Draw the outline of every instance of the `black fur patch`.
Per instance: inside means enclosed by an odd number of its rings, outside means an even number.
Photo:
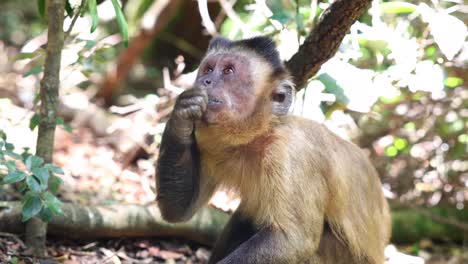
[[[208,50],[213,50],[221,48],[229,48],[231,47],[233,42],[228,39],[221,37],[214,37],[210,42],[208,48]]]
[[[267,37],[255,37],[248,39],[242,40],[235,42],[235,45],[238,45],[242,47],[245,47],[257,53],[269,63],[273,68],[273,72],[281,72],[285,70],[279,56],[275,43],[271,39]]]

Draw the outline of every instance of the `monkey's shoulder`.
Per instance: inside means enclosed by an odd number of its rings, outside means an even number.
[[[356,153],[360,156],[364,154],[360,148],[353,143],[342,138],[330,130],[329,128],[322,124],[312,120],[303,117],[291,115],[280,117],[282,118],[278,122],[278,126],[275,127],[274,134],[284,139],[279,142],[286,142],[290,144],[290,148],[298,152],[305,151],[312,151],[318,155],[333,155],[337,152],[344,153],[348,152],[352,153]]]

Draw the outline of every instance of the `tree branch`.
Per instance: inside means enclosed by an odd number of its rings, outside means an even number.
[[[367,10],[371,3],[371,0],[336,0],[325,10],[316,26],[300,47],[298,51],[286,64],[292,75],[295,84],[298,90],[304,86],[309,78],[313,77],[319,70],[322,64],[332,57],[338,49],[342,40],[354,22]]]

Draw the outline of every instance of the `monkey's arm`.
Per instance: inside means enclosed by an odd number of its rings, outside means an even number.
[[[190,219],[198,208],[201,206],[210,198],[214,188],[209,182],[207,178],[201,176],[200,171],[200,154],[196,144],[193,131],[194,127],[194,120],[201,118],[203,112],[206,107],[206,97],[203,91],[198,88],[193,88],[182,93],[177,100],[174,110],[167,124],[164,132],[162,138],[159,157],[157,165],[157,190],[158,196],[157,200],[162,215],[164,219],[170,222],[175,222],[184,221]]]

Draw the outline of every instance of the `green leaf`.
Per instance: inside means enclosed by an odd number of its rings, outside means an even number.
[[[380,6],[383,13],[390,14],[392,14],[413,13],[417,8],[417,6],[407,2],[398,1],[394,2],[389,2],[381,3]]]
[[[39,113],[35,113],[30,120],[30,122],[29,126],[30,130],[34,130],[38,125],[40,121],[40,115]]]
[[[22,160],[25,162],[29,157],[29,156],[33,155],[28,151],[30,150],[29,147],[25,147],[24,146],[23,151],[21,154]]]
[[[63,181],[60,177],[53,175],[51,175],[49,182],[49,188],[51,192],[51,193],[56,194],[58,191],[60,186],[63,182]]]
[[[335,95],[337,101],[339,101],[345,104],[349,104],[349,98],[345,95],[343,87],[338,84],[336,79],[331,76],[330,74],[326,73],[322,73],[316,78],[321,82],[322,82],[325,87],[325,91]]]
[[[40,73],[44,70],[43,69],[42,65],[38,65],[40,66],[36,66],[32,68],[21,76],[23,77],[27,77],[31,75],[35,75]]]
[[[67,0],[65,0],[65,10],[67,14],[68,17],[73,17],[74,10],[73,9],[69,1]]]
[[[398,150],[397,148],[393,146],[390,146],[386,148],[385,151],[386,155],[389,157],[394,157],[398,154]]]
[[[30,194],[25,196],[25,199],[23,203],[22,214],[22,221],[24,222],[37,215],[41,210],[43,206],[42,202],[39,197],[35,194]]]
[[[28,175],[26,179],[26,182],[31,191],[35,193],[40,193],[41,191],[41,186],[37,179],[33,176],[32,175]]]
[[[137,11],[136,11],[133,19],[136,20],[138,20],[143,17],[143,16],[149,8],[153,3],[156,0],[142,0],[141,2],[140,0],[140,5],[138,6]]]
[[[37,0],[37,2],[38,12],[41,18],[45,18],[45,0]]]
[[[41,220],[45,222],[49,222],[51,221],[53,217],[53,213],[52,212],[49,208],[45,207],[44,206],[38,215],[38,216]]]
[[[57,117],[56,120],[56,124],[59,125],[63,125],[64,123],[64,119],[61,117]]]
[[[97,7],[96,0],[87,0],[88,8],[92,19],[91,32],[91,33],[95,31],[97,28],[99,20],[97,11]]]
[[[22,193],[27,190],[28,187],[26,183],[24,183],[20,185],[18,190],[19,190],[20,193]]]
[[[14,149],[14,145],[10,143],[5,143],[5,149],[8,151],[13,151]]]
[[[33,170],[31,169],[39,167],[43,164],[44,160],[40,157],[33,155],[31,155],[26,159],[25,164],[28,169],[29,170]]]
[[[14,152],[10,151],[5,151],[5,154],[13,158],[18,160],[22,160],[22,156]]]
[[[10,173],[16,171],[16,164],[15,162],[10,160],[11,161],[7,161],[0,164],[4,165],[6,168],[7,166],[7,168]]]
[[[49,177],[49,170],[45,168],[33,168],[31,172],[32,172],[35,177],[39,180],[42,190],[43,190],[47,189]]]
[[[0,130],[0,139],[3,139],[1,140],[6,141],[7,137],[6,133],[2,130]]]
[[[125,19],[125,17],[121,9],[117,0],[111,0],[112,3],[116,14],[116,17],[119,27],[122,38],[126,47],[128,47],[128,28],[127,23]]]
[[[46,206],[55,214],[62,214],[63,212],[61,206],[61,201],[55,196],[51,193],[49,192],[45,192],[47,193],[44,193],[43,197],[45,201]]]
[[[402,150],[408,146],[408,141],[406,139],[402,138],[396,138],[394,141],[394,146],[395,146],[397,150]]]
[[[60,126],[65,130],[70,133],[71,133],[73,129],[72,128],[71,126],[65,123],[63,118],[62,117],[58,117],[56,120],[56,124]]]
[[[62,175],[64,174],[64,172],[60,167],[50,164],[45,164],[43,167],[47,169],[51,172]]]
[[[462,85],[464,81],[462,78],[456,77],[447,77],[444,82],[445,86],[446,86],[450,88],[455,88]]]
[[[8,173],[8,175],[3,179],[3,183],[6,184],[10,184],[22,181],[23,180],[28,176],[27,174],[21,171],[15,171]]]
[[[40,93],[38,92],[36,92],[34,97],[33,104],[36,105],[40,102],[41,98],[40,97]]]
[[[36,52],[22,52],[24,53],[20,53],[15,56],[14,60],[21,60],[35,58],[33,57],[37,56],[37,54]]]
[[[97,42],[93,40],[86,40],[85,43],[84,49],[90,49],[96,46]]]

